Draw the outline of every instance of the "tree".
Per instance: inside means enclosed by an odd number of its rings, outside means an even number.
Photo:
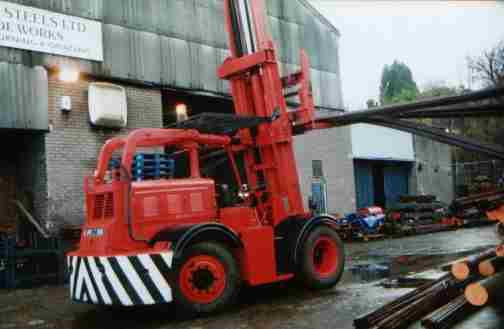
[[[495,86],[504,86],[504,40],[503,40],[492,48],[486,51],[480,57],[468,57],[468,64],[469,68],[473,73],[475,78],[483,83],[486,87]]]
[[[367,106],[368,110],[369,109],[373,108],[378,107],[379,104],[373,99],[372,98],[370,99],[366,102]]]
[[[466,91],[465,87],[462,85],[458,87],[451,87],[447,86],[445,82],[442,81],[438,82],[433,82],[425,86],[419,94],[417,99],[424,99],[440,97],[453,96],[461,94]]]
[[[385,105],[398,102],[415,100],[416,96],[418,93],[418,88],[414,80],[411,71],[407,65],[399,61],[395,60],[392,65],[385,65],[382,75],[380,90],[380,100],[382,105]]]

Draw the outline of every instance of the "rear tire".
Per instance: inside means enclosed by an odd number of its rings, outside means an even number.
[[[188,248],[183,254],[180,261],[175,264],[175,277],[173,285],[173,291],[175,303],[191,313],[198,315],[204,315],[221,311],[227,306],[235,301],[240,288],[241,282],[239,269],[237,264],[231,253],[224,246],[214,243],[198,243]]]
[[[305,241],[300,255],[299,262],[300,279],[304,285],[311,289],[327,289],[336,285],[340,280],[344,271],[345,255],[343,243],[336,232],[327,226],[320,226],[311,231]]]

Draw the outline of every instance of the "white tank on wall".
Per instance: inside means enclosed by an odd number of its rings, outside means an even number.
[[[88,102],[90,118],[91,123],[96,126],[114,128],[123,128],[127,126],[127,101],[126,90],[121,86],[108,83],[96,82],[98,83],[91,83],[89,87]]]

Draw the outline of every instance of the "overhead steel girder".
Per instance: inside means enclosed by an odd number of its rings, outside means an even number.
[[[434,99],[424,100],[412,103],[400,104],[390,106],[374,108],[370,110],[356,111],[343,114],[337,117],[337,122],[341,125],[345,125],[350,124],[362,119],[367,119],[373,116],[390,116],[405,115],[408,113],[424,109],[430,109],[447,106],[465,104],[472,102],[496,98],[504,95],[504,88],[499,88],[486,89],[481,91],[468,93],[457,96],[442,97]]]
[[[486,155],[492,158],[504,160],[504,148],[498,145],[492,144],[482,143],[473,139],[468,138],[447,133],[439,129],[433,128],[424,124],[417,123],[399,119],[392,119],[381,116],[374,116],[361,120],[360,123],[366,123],[385,127],[410,133],[437,141],[446,144],[463,148],[464,149]]]
[[[504,116],[504,105],[490,104],[480,104],[482,105],[461,106],[441,108],[435,108],[431,109],[419,110],[393,115],[396,118],[409,119],[432,118],[459,118],[470,117],[475,118],[479,117],[483,118],[496,117],[500,117]]]

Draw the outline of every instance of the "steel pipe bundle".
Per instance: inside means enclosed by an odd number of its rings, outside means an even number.
[[[413,323],[419,320],[424,316],[445,305],[463,294],[463,290],[466,286],[474,281],[476,277],[470,277],[466,280],[461,282],[457,280],[449,274],[440,279],[431,283],[425,285],[391,303],[390,303],[375,311],[359,318],[354,321],[355,328],[360,329],[397,329],[406,328]]]
[[[453,265],[450,273],[407,294],[375,311],[360,317],[354,320],[355,329],[405,329],[420,319],[422,326],[427,329],[448,329],[485,305],[504,295],[504,256],[504,245],[470,257]]]
[[[490,277],[504,270],[504,257],[494,257],[494,258],[481,262],[478,267],[479,271],[480,274],[484,277]]]
[[[461,296],[456,299],[450,303],[441,308],[427,317],[421,321],[422,326],[427,329],[447,329],[451,328],[456,324],[463,320],[467,315],[479,309],[467,302],[465,296]]]
[[[466,287],[465,292],[465,297],[469,303],[475,306],[484,306],[492,301],[496,301],[498,297],[503,295],[504,285],[504,273],[501,272],[491,277],[486,279],[479,282],[474,283]]]
[[[472,274],[478,273],[478,267],[480,263],[489,259],[496,257],[496,249],[492,249],[475,256],[470,257],[463,261],[455,263],[452,267],[451,270],[452,275],[459,281],[467,280]]]

